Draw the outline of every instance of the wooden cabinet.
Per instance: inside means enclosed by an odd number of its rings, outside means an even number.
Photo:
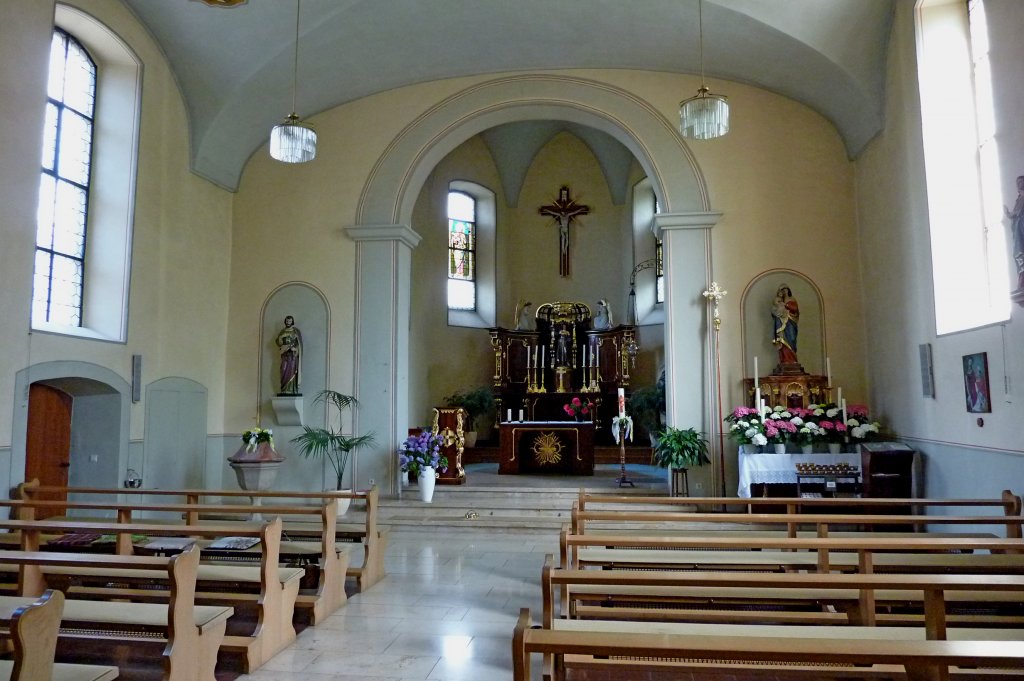
[[[861,468],[863,475],[865,497],[882,498],[912,498],[914,494],[914,486],[913,475],[915,451],[905,444],[893,442],[872,442],[860,444],[861,460]]]

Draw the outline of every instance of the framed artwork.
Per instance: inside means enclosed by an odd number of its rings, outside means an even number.
[[[962,356],[965,387],[966,406],[969,413],[991,413],[991,401],[987,360],[987,353],[976,353],[969,355]]]
[[[922,391],[924,397],[934,398],[935,396],[933,367],[932,362],[932,352],[930,343],[919,345],[919,351]]]

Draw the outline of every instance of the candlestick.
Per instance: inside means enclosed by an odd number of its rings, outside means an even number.
[[[617,388],[618,408],[618,415],[623,418],[626,414],[625,407],[625,395],[624,388]]]
[[[832,378],[831,369],[830,358],[826,357],[826,368],[827,386],[831,388],[832,382]]]

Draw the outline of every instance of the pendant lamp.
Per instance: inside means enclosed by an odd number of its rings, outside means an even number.
[[[707,87],[704,78],[702,0],[698,0],[699,32],[699,49],[701,84],[696,96],[680,102],[680,134],[687,139],[707,140],[723,136],[729,132],[729,108],[727,97],[711,93]]]
[[[316,154],[317,134],[311,125],[302,121],[296,113],[296,99],[298,64],[299,25],[301,0],[296,0],[296,21],[293,69],[292,112],[285,118],[284,122],[273,127],[270,138],[269,151],[272,158],[285,163],[301,163],[313,160]]]

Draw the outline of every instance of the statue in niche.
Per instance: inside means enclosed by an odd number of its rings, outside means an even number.
[[[567,367],[571,366],[572,354],[571,347],[572,343],[568,329],[563,328],[558,331],[555,358],[555,365],[559,367]]]
[[[799,306],[788,284],[781,284],[778,289],[771,310],[773,321],[773,336],[772,343],[777,347],[780,365],[793,364],[798,363],[797,354],[797,340],[799,328]]]
[[[520,299],[517,303],[515,311],[515,325],[514,330],[519,331],[530,331],[534,330],[534,325],[532,313],[532,302]]]
[[[1004,206],[1005,215],[1009,219],[1012,238],[1012,253],[1017,273],[1017,290],[1024,290],[1024,176],[1017,176],[1016,181],[1018,193],[1015,205],[1012,211]]]
[[[289,315],[284,318],[284,327],[278,334],[275,341],[280,353],[280,387],[279,396],[300,396],[299,387],[301,378],[302,338],[300,330],[296,327],[293,316]]]
[[[593,330],[606,330],[611,329],[614,324],[611,309],[606,299],[601,299],[597,301],[597,311],[593,319],[592,326]]]

